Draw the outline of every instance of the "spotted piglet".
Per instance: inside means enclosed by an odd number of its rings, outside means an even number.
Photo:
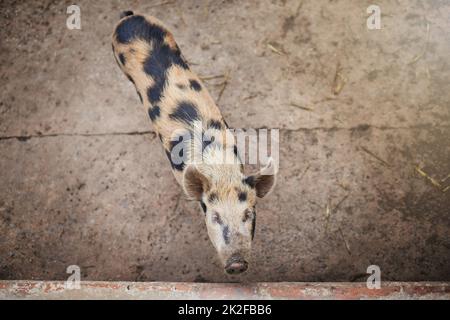
[[[256,213],[255,206],[257,197],[262,198],[272,189],[276,177],[272,174],[244,175],[233,135],[227,129],[227,125],[214,101],[200,79],[189,67],[172,35],[160,21],[153,17],[135,14],[131,10],[121,14],[121,19],[115,29],[112,39],[114,55],[120,68],[135,86],[140,99],[146,109],[168,157],[174,174],[187,196],[198,201],[204,214],[208,234],[227,273],[235,274],[247,271],[252,240],[254,236]]]

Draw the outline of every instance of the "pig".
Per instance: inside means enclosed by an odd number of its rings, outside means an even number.
[[[205,220],[208,235],[227,274],[237,274],[247,271],[249,264],[251,245],[254,238],[256,217],[256,199],[265,197],[275,186],[275,174],[266,174],[262,171],[252,175],[245,175],[234,137],[229,134],[228,126],[219,109],[199,77],[192,71],[169,30],[162,22],[151,16],[135,14],[131,11],[126,11],[121,14],[112,36],[112,46],[115,59],[121,70],[134,85],[140,100],[147,112],[169,160],[176,179],[188,198],[198,201]],[[221,161],[226,158],[233,161]]]

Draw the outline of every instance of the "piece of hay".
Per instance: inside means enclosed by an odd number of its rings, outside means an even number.
[[[337,205],[332,208],[331,207],[331,203],[330,199],[328,199],[327,204],[325,208],[325,218],[326,220],[325,231],[328,232],[329,221],[332,214],[336,212],[344,201],[348,198],[349,194],[347,194],[339,201]]]
[[[339,62],[338,62],[336,67],[336,71],[335,76],[333,82],[333,86],[332,91],[335,96],[339,95],[342,90],[347,82],[347,78],[344,76],[343,76],[341,67]]]
[[[362,150],[376,159],[385,165],[385,166],[390,167],[392,166],[387,162],[372,152],[368,149],[362,146],[360,146],[361,150]]]
[[[351,252],[350,247],[345,237],[344,236],[342,229],[339,226],[339,230],[338,228],[340,234],[342,238],[346,249],[349,254],[351,255]]]
[[[344,201],[348,198],[349,194],[346,194],[338,203],[333,209],[333,210],[331,211],[336,212]]]
[[[308,200],[308,204],[309,203],[317,207],[322,209],[323,207],[319,204],[314,201],[310,200]]]
[[[313,112],[314,110],[308,107],[302,106],[295,103],[290,103],[290,107],[291,106],[307,111]]]
[[[148,7],[149,8],[151,8],[161,6],[172,4],[173,4],[176,2],[172,0],[173,1],[167,1],[155,4]]]
[[[331,213],[330,204],[330,199],[328,199],[325,211],[325,217],[326,223],[325,228],[325,232],[328,232],[329,221]]]
[[[200,79],[203,81],[211,80],[213,79],[224,78],[225,76],[225,74],[218,74],[220,75],[204,76],[200,76]]]
[[[243,101],[247,101],[257,97],[259,95],[257,94],[252,94],[243,98]]]
[[[349,191],[350,189],[351,188],[347,185],[341,182],[339,182],[338,185],[339,186],[346,191]]]
[[[427,30],[425,44],[423,49],[422,52],[415,56],[412,61],[411,61],[407,64],[410,65],[415,63],[418,61],[425,55],[428,48],[430,31],[430,25],[428,21],[427,22],[427,26],[426,24]]]
[[[446,191],[442,190],[442,185],[435,179],[430,176],[419,167],[417,166],[416,165],[415,169],[421,176],[425,178],[433,185],[442,191],[444,191],[444,192]]]
[[[209,14],[209,1],[207,1],[203,9],[203,14],[205,18],[207,18]]]
[[[298,181],[298,182],[301,181],[309,169],[310,168],[310,164],[308,164],[306,168],[301,175]]]
[[[285,53],[278,49],[273,46],[272,44],[268,43],[267,45],[270,50],[280,55],[285,55]]]
[[[227,71],[224,77],[224,81],[222,82],[220,91],[218,95],[217,102],[218,104],[227,86],[229,81],[229,77],[230,71]]]

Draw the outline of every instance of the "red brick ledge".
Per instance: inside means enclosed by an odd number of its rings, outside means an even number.
[[[364,282],[354,283],[341,282],[331,283],[300,283],[296,282],[268,283],[251,283],[247,284],[229,283],[184,283],[150,282],[110,282],[82,281],[79,289],[65,290],[64,282],[58,281],[0,281],[0,299],[388,299],[392,300],[399,299],[443,299],[450,300],[450,282],[382,282],[381,289],[368,289]]]

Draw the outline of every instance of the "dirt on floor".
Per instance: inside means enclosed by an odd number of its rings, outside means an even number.
[[[81,30],[69,30],[66,25],[68,1],[0,1],[0,279],[66,279],[68,265],[79,265],[84,280],[175,281],[365,281],[368,265],[379,265],[383,280],[450,280],[450,189],[450,97],[450,3],[446,1],[376,1],[381,10],[381,29],[369,30],[366,23],[370,1],[281,0],[249,1],[178,0],[174,1],[75,1],[81,10]],[[280,128],[280,169],[277,187],[270,196],[259,203],[252,262],[246,275],[226,276],[208,238],[198,203],[187,201],[171,173],[170,166],[135,91],[118,68],[112,55],[110,36],[121,11],[128,9],[156,16],[171,28],[180,47],[195,72],[204,77],[230,75],[225,87],[222,76],[205,82],[232,128]]]

